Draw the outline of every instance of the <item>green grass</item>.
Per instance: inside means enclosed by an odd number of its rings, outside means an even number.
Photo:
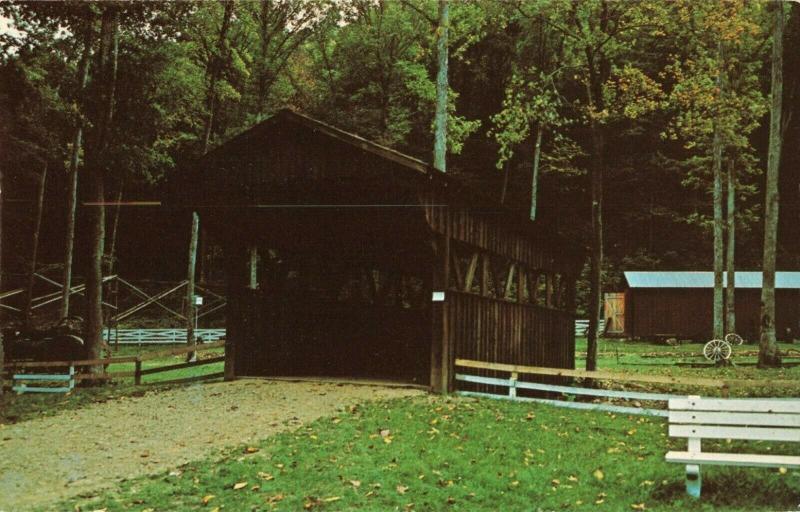
[[[57,509],[125,511],[256,510],[455,510],[476,511],[517,510],[717,510],[736,511],[796,509],[800,493],[800,472],[750,468],[703,468],[703,496],[698,502],[685,496],[682,465],[664,463],[664,454],[670,446],[679,447],[680,441],[667,440],[664,420],[593,412],[576,412],[543,405],[457,398],[420,398],[378,403],[346,410],[297,430],[277,435],[249,448],[232,449],[222,457],[189,464],[168,473],[129,481],[99,496],[62,504]],[[799,453],[797,447],[771,446],[775,453]]]
[[[692,377],[755,380],[798,380],[798,389],[800,389],[800,366],[775,369],[759,369],[750,363],[755,363],[757,357],[738,355],[747,352],[757,352],[757,345],[742,345],[733,348],[733,366],[716,367],[712,365],[704,366],[708,362],[702,355],[703,343],[688,343],[676,347],[660,344],[613,339],[601,339],[598,346],[598,369],[618,372],[666,375],[678,377]],[[789,388],[748,386],[731,389],[731,396],[797,396],[797,389]],[[576,368],[585,368],[586,338],[576,338]],[[787,362],[800,360],[800,345],[781,343],[780,350],[789,355],[784,359]],[[668,388],[664,386],[647,386],[654,389],[714,395],[719,392],[711,389]],[[704,365],[700,367],[687,366],[687,362]]]
[[[117,380],[102,386],[81,386],[69,394],[41,394],[33,393],[18,395],[11,392],[8,382],[4,395],[0,398],[0,423],[15,423],[39,417],[52,415],[64,410],[75,409],[125,396],[140,396],[149,391],[162,390],[174,386],[170,384],[159,384],[169,380],[186,378],[222,372],[224,364],[221,362],[212,364],[175,370],[144,376],[142,380],[144,386],[134,386],[132,377]],[[169,348],[164,346],[153,347],[121,346],[113,352],[115,357],[129,356],[163,351]],[[143,369],[179,364],[185,361],[185,355],[162,357],[142,362]],[[113,372],[134,371],[134,363],[110,364],[106,371]],[[215,357],[223,354],[225,349],[219,348],[201,352],[200,356],[204,358]]]

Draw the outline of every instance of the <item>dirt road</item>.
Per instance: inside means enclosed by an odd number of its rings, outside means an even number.
[[[363,401],[417,395],[422,392],[410,389],[342,384],[253,380],[241,380],[233,382],[197,385],[150,393],[140,397],[122,398],[59,414],[3,427],[0,431],[0,512],[17,512],[54,503],[63,499],[110,486],[121,479],[159,472],[218,452],[226,447],[258,440],[335,412],[340,407]]]

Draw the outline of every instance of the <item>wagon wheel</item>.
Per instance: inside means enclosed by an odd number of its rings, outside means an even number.
[[[705,358],[711,361],[717,362],[721,360],[727,360],[730,358],[732,351],[731,345],[726,341],[715,339],[708,342],[703,349],[703,354]]]
[[[742,345],[744,341],[742,337],[739,335],[735,333],[728,333],[727,335],[726,333],[724,340],[730,344],[733,345]]]

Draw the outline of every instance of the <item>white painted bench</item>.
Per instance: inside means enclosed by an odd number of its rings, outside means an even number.
[[[800,468],[800,456],[780,455],[701,452],[701,439],[725,439],[788,442],[800,442],[800,400],[763,399],[721,399],[690,396],[686,398],[669,400],[669,437],[688,438],[688,448],[686,452],[670,451],[665,456],[667,462],[686,464],[686,488],[689,495],[699,498],[701,489],[700,465],[718,465]]]

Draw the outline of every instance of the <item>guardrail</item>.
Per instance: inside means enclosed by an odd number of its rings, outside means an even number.
[[[110,344],[140,344],[144,345],[165,344],[173,344],[186,343],[186,329],[104,329],[103,334],[105,341]],[[225,337],[226,329],[194,329],[195,338],[202,338],[204,343],[219,341]]]
[[[618,382],[634,382],[694,386],[720,389],[726,398],[732,387],[749,387],[764,386],[797,388],[797,382],[788,380],[765,380],[717,379],[686,377],[674,377],[663,375],[635,375],[604,371],[591,371],[494,363],[456,358],[455,367],[510,373],[508,378],[472,375],[462,372],[456,374],[455,381],[504,387],[508,388],[507,394],[502,395],[486,392],[462,390],[456,392],[461,395],[539,402],[564,407],[578,409],[600,410],[619,413],[658,416],[668,416],[667,410],[641,407],[634,407],[600,403],[574,402],[546,398],[528,397],[519,397],[517,391],[521,389],[559,393],[574,395],[661,402],[677,398],[685,398],[685,395],[604,389],[539,383],[519,380],[520,374],[524,374],[555,377],[575,377],[596,380],[608,380]]]
[[[7,363],[2,366],[5,371],[11,371],[14,379],[21,375],[39,376],[48,375],[53,378],[48,380],[58,380],[59,374],[36,374],[12,373],[20,369],[32,369],[45,371],[50,368],[79,368],[83,366],[101,366],[106,367],[112,364],[129,363],[134,363],[134,371],[120,371],[96,373],[79,373],[73,374],[74,383],[84,380],[109,380],[133,377],[135,385],[141,385],[143,376],[197,366],[223,362],[225,358],[221,356],[195,361],[144,369],[142,363],[151,360],[171,356],[186,354],[194,352],[198,353],[226,346],[225,341],[221,340],[214,343],[176,348],[135,356],[111,357],[102,359],[65,361],[32,361]],[[168,380],[156,382],[160,384],[170,384],[212,379],[224,377],[224,372],[216,372],[211,374]]]

